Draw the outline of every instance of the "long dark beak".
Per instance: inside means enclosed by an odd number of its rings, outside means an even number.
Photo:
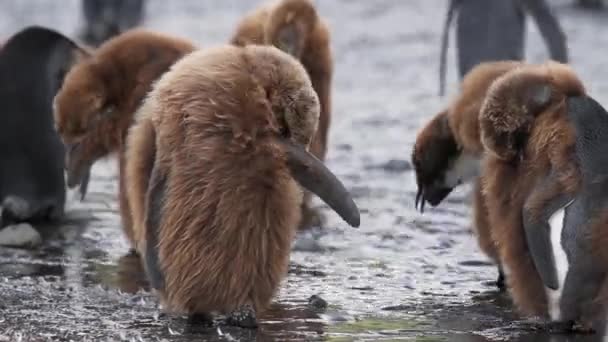
[[[435,207],[441,203],[451,192],[452,188],[431,185],[427,186],[422,185],[418,186],[418,190],[415,201],[415,208],[420,211],[420,214],[424,212],[425,203],[429,203],[433,207]]]
[[[424,189],[423,187],[419,187],[416,195],[415,202],[415,209],[419,210],[421,214],[422,213],[424,212],[425,201],[426,203],[424,196]]]
[[[360,223],[360,213],[350,194],[344,186],[330,170],[320,161],[308,152],[301,146],[294,143],[286,139],[278,139],[279,145],[282,146],[285,152],[287,165],[290,170],[293,177],[298,183],[306,189],[316,194],[347,222],[351,227],[359,227]]]
[[[79,192],[81,201],[84,200],[88,189],[89,180],[90,180],[91,167],[88,167],[84,172],[84,173],[80,182]]]
[[[65,146],[67,150],[65,163],[66,167],[67,175],[67,184],[68,188],[73,188],[79,185],[79,191],[81,200],[84,200],[88,189],[88,187],[92,165],[76,165],[73,156],[79,153],[79,145],[78,143]]]

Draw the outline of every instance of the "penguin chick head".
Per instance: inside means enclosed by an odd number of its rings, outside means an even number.
[[[252,68],[252,74],[264,91],[268,104],[269,110],[263,112],[271,113],[278,128],[274,131],[279,134],[274,141],[283,149],[285,161],[291,175],[301,186],[317,195],[341,216],[348,223],[354,227],[358,227],[360,223],[360,217],[359,210],[348,192],[334,174],[324,166],[322,162],[307,151],[316,130],[320,113],[320,105],[318,97],[312,86],[309,76],[301,63],[288,54],[274,47],[262,46],[249,46],[244,49],[249,51],[248,57],[252,59],[249,64]]]
[[[314,6],[310,0],[282,0],[273,7],[264,31],[264,35],[266,43],[271,44],[299,59],[302,55],[304,49],[309,35],[314,28],[318,19],[317,13]]]
[[[320,105],[318,97],[311,84],[309,77],[301,64],[285,53],[277,53],[280,51],[273,47],[264,47],[250,46],[246,48],[254,51],[251,55],[255,60],[251,63],[254,67],[253,73],[260,82],[263,88],[270,107],[270,112],[274,117],[278,126],[277,130],[282,137],[287,138],[296,143],[308,148],[316,131],[320,112]]]
[[[419,132],[412,153],[412,163],[415,169],[417,186],[416,206],[423,213],[426,201],[433,206],[437,205],[447,197],[454,187],[467,180],[466,170],[461,170],[466,162],[463,158],[462,150],[458,146],[448,122],[448,111],[444,110],[437,115]]]
[[[507,161],[515,160],[521,153],[526,143],[536,117],[550,107],[557,105],[564,105],[566,97],[581,95],[585,93],[583,85],[569,66],[554,62],[549,62],[542,65],[527,65],[513,70],[498,78],[490,87],[482,105],[479,118],[481,133],[481,140],[486,150],[498,158]]]
[[[85,61],[76,65],[69,71],[61,88],[54,99],[53,109],[56,129],[66,144],[71,144],[80,140],[97,120],[111,113],[113,109],[106,97],[106,89],[98,71],[93,61]]]

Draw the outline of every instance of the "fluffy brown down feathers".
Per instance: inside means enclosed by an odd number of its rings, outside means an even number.
[[[252,44],[265,45],[273,45],[291,54],[300,60],[309,75],[314,89],[319,97],[321,109],[317,131],[315,132],[310,149],[312,154],[324,162],[327,151],[328,136],[331,119],[331,86],[333,71],[333,60],[330,42],[330,32],[328,26],[323,19],[319,17],[312,1],[308,0],[279,0],[266,3],[245,16],[239,23],[235,32],[230,41],[234,45],[243,46]],[[306,191],[303,206],[304,219],[301,227],[306,228],[315,223],[314,214],[309,210],[310,194]]]
[[[117,36],[105,42],[94,52],[93,56],[71,69],[54,101],[55,109],[54,113],[56,126],[64,142],[75,147],[69,150],[68,185],[73,186],[78,183],[84,170],[90,167],[95,161],[118,151],[120,177],[119,182],[119,202],[125,233],[130,241],[134,241],[131,225],[131,215],[126,196],[124,177],[124,143],[135,112],[154,81],[167,70],[176,61],[186,54],[194,50],[195,46],[186,40],[142,29],[134,29]]]
[[[431,160],[437,158],[446,158],[445,153],[434,153],[430,152],[437,143],[444,140],[440,145],[446,144],[455,146],[448,148],[480,156],[483,152],[483,146],[480,139],[479,118],[479,112],[486,94],[491,84],[500,76],[522,64],[521,62],[507,61],[505,62],[489,62],[481,63],[471,70],[464,78],[461,84],[460,92],[447,109],[439,113],[418,133],[413,150],[412,157],[414,164],[419,166],[423,173],[437,173],[436,169],[431,171],[427,165],[441,165],[441,162]]]
[[[507,272],[507,280],[516,304],[525,314],[547,316],[547,301],[543,284],[530,256],[522,224],[522,211],[528,195],[539,177],[544,177],[550,165],[560,171],[560,187],[543,194],[537,200],[539,204],[547,198],[555,195],[554,191],[570,191],[576,189],[580,178],[574,161],[570,159],[575,140],[573,129],[565,118],[566,96],[582,95],[586,92],[576,74],[566,65],[551,62],[541,65],[525,65],[504,75],[492,84],[484,103],[480,117],[482,142],[488,152],[484,160],[482,178],[484,202],[487,210],[492,236],[497,245],[500,259]]]
[[[274,48],[254,47],[241,48],[226,46],[193,53],[180,61],[159,80],[138,113],[137,123],[129,136],[128,156],[139,153],[137,141],[149,130],[155,132],[157,147],[155,157],[158,170],[167,180],[166,195],[163,202],[158,247],[160,266],[166,280],[161,296],[171,310],[190,313],[230,312],[248,303],[261,312],[268,305],[287,269],[291,243],[300,219],[299,207],[302,200],[302,191],[288,173],[282,152],[273,141],[273,136],[286,135],[303,146],[308,146],[316,127],[319,110],[318,100],[301,65]],[[140,211],[134,221],[144,230],[142,241],[150,234]],[[130,183],[138,172],[130,169],[138,160],[128,158],[127,179]],[[131,198],[143,197],[140,192]],[[137,248],[144,250],[145,242]]]
[[[500,62],[485,62],[478,65],[465,75],[460,87],[460,92],[446,110],[439,113],[418,133],[412,154],[412,160],[415,167],[418,184],[432,184],[439,181],[454,161],[464,154],[481,159],[483,154],[483,147],[480,136],[479,112],[486,94],[491,84],[498,78],[508,72],[523,64],[517,61],[502,61]],[[473,201],[479,203],[474,206],[473,227],[476,232],[479,246],[486,255],[498,262],[498,258],[496,248],[491,236],[484,205],[481,196],[481,186],[476,179]]]

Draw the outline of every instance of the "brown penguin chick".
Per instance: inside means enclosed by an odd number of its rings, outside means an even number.
[[[579,174],[572,153],[575,140],[574,133],[566,117],[567,97],[585,95],[584,87],[571,68],[563,64],[549,62],[542,65],[526,65],[504,74],[492,84],[484,101],[480,114],[481,140],[486,150],[482,167],[482,192],[493,239],[496,243],[500,259],[507,276],[507,282],[516,305],[523,313],[547,317],[548,312],[548,301],[541,277],[533,260],[522,222],[526,219],[523,214],[559,194],[575,191],[579,186]],[[558,170],[556,181],[538,191],[534,190],[537,183],[546,178],[550,169]]]
[[[546,289],[551,327],[582,332],[603,331],[606,325],[608,276],[608,260],[603,243],[607,242],[608,218],[608,158],[605,152],[608,147],[608,112],[596,101],[584,93],[584,88],[571,70],[565,66],[549,63],[547,70],[532,70],[497,81],[488,97],[487,110],[482,113],[481,121],[484,127],[484,139],[492,148],[495,157],[511,163],[513,168],[519,167],[517,182],[525,184],[526,197],[521,210],[523,230],[529,255]]]
[[[139,203],[133,212],[136,229],[144,230],[137,245],[153,288],[157,290],[165,307],[172,311],[203,317],[215,312],[228,314],[230,323],[247,327],[256,326],[255,313],[263,311],[271,300],[287,270],[291,244],[300,219],[302,192],[298,184],[318,195],[352,226],[359,226],[359,212],[346,189],[321,162],[307,151],[316,127],[319,113],[318,98],[304,69],[293,57],[273,47],[263,46],[222,46],[192,53],[180,60],[159,79],[138,111],[136,122],[130,131],[127,144],[126,175],[130,201]],[[149,155],[138,159],[131,157],[145,152]]]
[[[418,189],[416,204],[423,211],[425,202],[429,202],[433,206],[438,205],[457,185],[475,178],[479,171],[479,162],[483,153],[483,147],[480,140],[478,115],[484,98],[489,87],[497,78],[509,71],[521,66],[521,62],[509,61],[481,63],[474,68],[464,77],[459,95],[453,100],[449,107],[438,114],[418,133],[412,152],[411,160],[415,170]]]
[[[251,44],[266,45],[273,45],[297,58],[303,65],[312,81],[312,85],[319,98],[321,108],[318,126],[313,138],[310,149],[317,158],[324,162],[327,153],[328,135],[331,119],[331,86],[333,71],[333,58],[330,43],[330,32],[327,24],[318,14],[311,0],[279,0],[266,3],[244,17],[238,25],[235,33],[229,42],[235,45],[242,46]],[[310,193],[304,192],[302,229],[320,223],[315,214],[310,207]]]
[[[415,205],[423,212],[426,201],[433,206],[438,205],[456,186],[474,179],[475,183],[473,193],[473,227],[481,250],[498,265],[497,287],[504,288],[504,277],[494,242],[491,238],[490,227],[487,222],[487,214],[481,197],[479,180],[475,177],[479,174],[480,163],[483,153],[483,147],[480,139],[478,115],[486,93],[492,82],[505,73],[522,65],[521,62],[509,61],[481,63],[471,70],[464,78],[461,84],[460,93],[452,102],[448,108],[435,116],[418,134],[412,153],[412,163],[415,169],[418,188]]]
[[[69,71],[63,84],[54,101],[54,116],[57,129],[68,147],[67,166],[67,182],[69,187],[75,187],[95,161],[112,153],[118,152],[119,168],[119,198],[121,215],[125,232],[130,241],[134,242],[128,204],[126,200],[124,179],[122,175],[124,168],[124,144],[128,128],[131,124],[136,110],[156,79],[170,68],[174,62],[195,49],[194,45],[183,39],[141,29],[128,31],[105,42],[95,51],[93,57],[77,65]]]

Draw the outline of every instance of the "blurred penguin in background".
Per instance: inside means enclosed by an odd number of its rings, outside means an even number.
[[[605,8],[604,1],[602,0],[576,0],[575,5],[582,8],[589,9],[603,9]]]
[[[440,60],[440,96],[444,95],[449,30],[452,19],[457,14],[456,34],[457,54],[460,80],[476,65],[482,62],[509,60],[524,60],[525,52],[526,14],[532,15],[549,51],[550,59],[564,63],[568,63],[568,55],[565,35],[557,19],[551,11],[545,0],[450,0],[443,30]]]
[[[127,30],[137,26],[143,21],[145,6],[145,0],[82,0],[82,8],[85,21],[85,25],[82,32],[80,33],[80,37],[85,43],[95,47],[99,45],[104,41]]]

